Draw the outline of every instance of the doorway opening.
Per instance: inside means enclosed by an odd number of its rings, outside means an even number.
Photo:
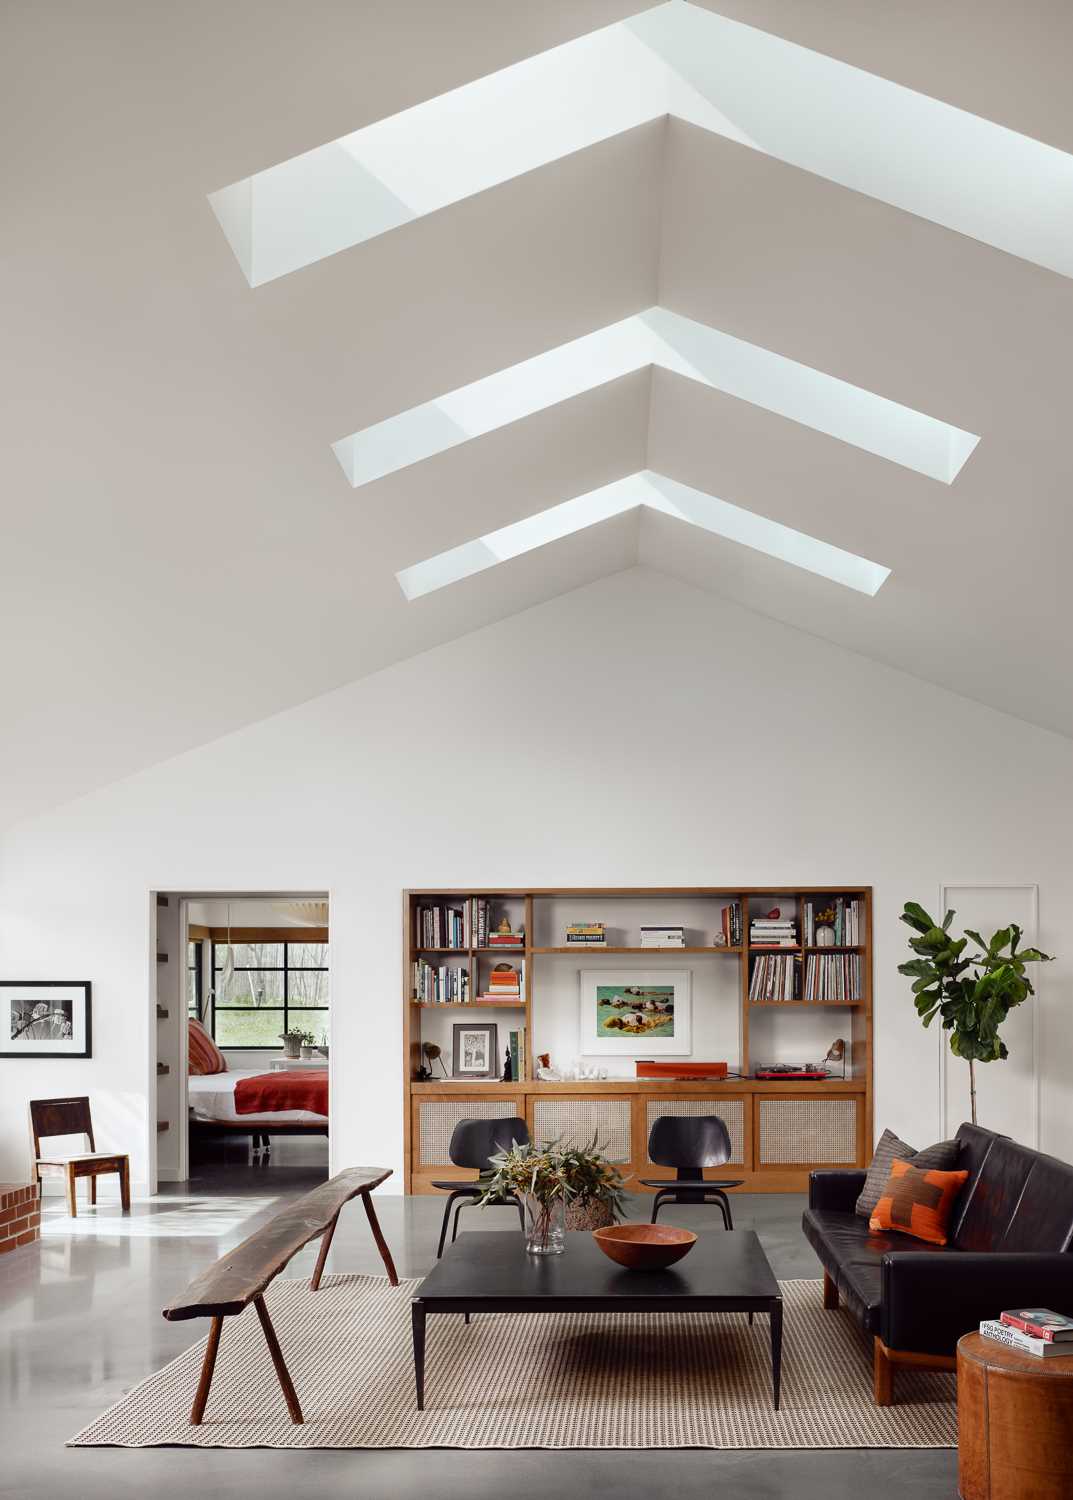
[[[311,1188],[329,1175],[329,1112],[331,1013],[330,919],[328,894],[164,892],[155,894],[156,981],[151,1035],[155,1044],[156,1114],[156,1177],[161,1182],[181,1182],[209,1195]]]

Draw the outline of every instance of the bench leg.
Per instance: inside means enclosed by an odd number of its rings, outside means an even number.
[[[315,1292],[319,1289],[325,1265],[339,1217],[338,1211],[330,1222],[322,1238],[318,1257],[310,1285],[310,1290]]]
[[[198,1385],[190,1417],[190,1425],[201,1425],[203,1419],[213,1375],[223,1324],[223,1316],[214,1316],[212,1321]]]
[[[893,1365],[881,1340],[877,1335],[874,1342],[874,1401],[877,1406],[889,1406],[893,1404]]]
[[[292,1422],[297,1425],[302,1424],[304,1420],[296,1393],[285,1364],[281,1350],[263,1298],[260,1294],[253,1300],[285,1399]]]
[[[386,1269],[389,1281],[392,1286],[398,1286],[398,1278],[389,1247],[386,1242],[381,1231],[372,1201],[371,1193],[365,1192],[361,1195],[374,1239]]]
[[[839,1306],[839,1294],[837,1285],[825,1269],[823,1279],[823,1306],[825,1310],[837,1310]]]

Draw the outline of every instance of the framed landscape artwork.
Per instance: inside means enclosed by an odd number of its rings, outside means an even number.
[[[691,970],[660,969],[629,971],[593,970],[580,971],[580,1049],[583,1055],[628,1055],[643,1059],[661,1055],[682,1056],[691,1055]]]
[[[91,1013],[91,982],[0,981],[0,1013],[3,1019],[3,1029],[0,1033],[0,1056],[13,1058],[50,1057],[89,1058],[92,1054]]]
[[[453,1026],[452,1076],[457,1079],[476,1079],[499,1078],[498,1042],[498,1023],[467,1024],[461,1023]]]

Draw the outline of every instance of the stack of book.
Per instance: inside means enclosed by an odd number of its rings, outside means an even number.
[[[501,923],[499,928],[489,935],[487,946],[492,947],[499,947],[518,948],[523,947],[525,942],[524,933],[512,931]]]
[[[983,1320],[979,1326],[979,1332],[984,1337],[1019,1351],[1042,1357],[1073,1356],[1073,1318],[1042,1308],[1026,1308],[1002,1312],[999,1320]]]
[[[730,947],[740,947],[743,937],[743,931],[742,908],[740,902],[735,901],[721,909],[721,926],[726,945]]]
[[[486,991],[478,998],[482,1003],[507,1002],[518,1002],[522,997],[522,974],[508,963],[499,963],[489,973]]]
[[[800,955],[771,953],[759,956],[753,960],[750,978],[749,999],[759,1001],[792,1001],[800,998]]]
[[[504,1081],[520,1082],[527,1081],[527,1073],[525,1061],[525,1027],[508,1032],[508,1048],[510,1060],[510,1078],[507,1080],[504,1073]]]
[[[468,1003],[470,999],[470,976],[467,968],[452,968],[445,965],[434,967],[422,959],[413,963],[413,999],[424,1004]]]
[[[571,922],[566,931],[566,946],[606,946],[606,928],[603,922]]]
[[[845,953],[814,953],[807,955],[804,984],[804,1000],[809,1001],[839,1000],[854,1001],[862,999],[862,961],[860,955]]]
[[[796,924],[794,919],[770,918],[753,917],[750,924],[750,947],[774,948],[796,946]]]
[[[842,897],[837,897],[819,908],[823,913],[823,924],[834,928],[834,946],[860,946],[864,940],[864,902],[858,898],[853,898],[848,901]],[[804,920],[805,942],[807,946],[814,946],[816,942],[817,910],[816,905],[811,899],[804,903]]]
[[[685,944],[685,929],[681,926],[642,926],[640,930],[640,947],[645,948],[683,948]]]
[[[415,908],[415,945],[422,949],[444,948],[465,949],[470,946],[470,916],[468,903],[454,905],[445,902]]]

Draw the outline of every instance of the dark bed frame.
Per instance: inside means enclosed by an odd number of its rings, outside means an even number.
[[[262,1153],[269,1154],[271,1150],[271,1136],[292,1135],[296,1136],[313,1135],[328,1136],[329,1128],[328,1123],[287,1122],[267,1127],[262,1123],[245,1125],[237,1122],[207,1122],[190,1117],[189,1122],[190,1140],[209,1140],[227,1135],[247,1135],[251,1137],[251,1146],[254,1154]]]

